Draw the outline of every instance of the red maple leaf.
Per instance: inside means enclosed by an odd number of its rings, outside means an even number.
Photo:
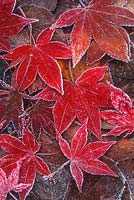
[[[35,179],[36,175],[36,171],[44,175],[49,175],[50,171],[46,163],[39,157],[35,154],[39,151],[40,147],[40,144],[35,143],[35,138],[29,130],[30,129],[25,129],[22,141],[10,135],[4,134],[0,134],[0,147],[5,151],[9,153],[10,154],[6,155],[0,159],[0,168],[1,168],[5,171],[8,176],[15,167],[16,163],[16,162],[21,160],[22,162],[20,170],[20,173],[19,182],[25,184],[30,184],[30,186],[25,189],[21,192],[19,193],[21,198],[19,199],[24,200],[25,198],[31,190],[33,186]]]
[[[129,48],[130,44],[129,37],[126,31],[121,26],[134,26],[134,14],[127,9],[123,7],[118,7],[113,5],[113,0],[106,0],[108,1],[100,0],[92,0],[87,7],[80,7],[64,12],[59,18],[53,26],[54,28],[65,27],[74,24],[73,28],[71,33],[70,40],[72,51],[73,64],[74,66],[80,61],[81,57],[85,54],[89,47],[91,42],[92,38],[96,41],[97,45],[106,53],[111,56],[124,61],[129,61]]]
[[[42,80],[46,82],[50,87],[54,88],[60,92],[61,93],[63,93],[63,85],[60,67],[58,63],[57,63],[55,59],[64,59],[71,58],[71,52],[69,47],[63,43],[54,41],[50,42],[51,39],[54,33],[54,30],[48,28],[41,32],[38,37],[36,43],[36,45],[24,45],[20,46],[13,50],[13,52],[3,57],[5,58],[12,61],[11,64],[12,67],[12,63],[19,64],[17,72],[16,78],[18,85],[20,91],[23,91],[29,87],[34,81],[38,73]]]
[[[88,173],[90,173],[96,175],[109,175],[116,176],[116,174],[104,163],[97,158],[101,157],[115,142],[101,142],[99,141],[87,144],[87,135],[88,137],[87,127],[86,123],[82,125],[73,137],[71,143],[71,148],[69,145],[66,140],[61,137],[63,136],[59,136],[59,143],[61,150],[66,157],[70,160],[70,170],[80,192],[82,190],[83,180],[83,174],[82,170]]]
[[[6,175],[6,174],[2,168],[0,168],[0,200],[6,200],[7,194],[11,191],[20,192],[24,190],[25,189],[30,186],[30,184],[18,183],[19,181],[20,165],[21,167],[20,162],[17,162],[17,167],[11,171],[11,173],[8,177],[8,179]]]
[[[7,51],[9,51],[11,47],[9,41],[4,37],[16,35],[19,32],[27,25],[38,20],[33,19],[25,18],[13,13],[12,13],[14,9],[16,2],[16,0],[1,0],[0,3],[0,49]]]
[[[69,126],[75,118],[76,116],[80,122],[83,123],[88,116],[88,122],[87,126],[99,140],[101,138],[100,127],[100,114],[99,107],[108,106],[110,105],[109,99],[110,95],[108,86],[103,83],[98,82],[103,79],[105,72],[107,69],[107,67],[98,67],[96,68],[90,69],[85,72],[76,80],[74,86],[72,83],[65,80],[64,83],[64,95],[59,97],[53,109],[54,120],[56,129],[57,129],[57,133],[63,133]],[[51,95],[50,94],[49,99]]]
[[[113,125],[116,125],[116,127],[112,129],[112,130],[107,133],[107,135],[113,135],[117,136],[120,135],[125,132],[126,133],[125,136],[126,136],[133,133],[134,129],[134,109],[133,104],[131,100],[128,95],[123,92],[122,90],[111,85],[110,84],[111,92],[111,98],[113,106],[116,109],[114,110],[110,110],[102,111],[101,114],[102,119],[109,123]]]

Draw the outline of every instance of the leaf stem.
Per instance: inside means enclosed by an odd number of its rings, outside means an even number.
[[[38,153],[35,155],[41,156],[45,156],[58,155],[56,154],[60,153],[60,150],[59,152],[47,153]]]
[[[86,7],[86,6],[83,2],[82,0],[79,0],[79,2],[85,9]]]
[[[103,157],[105,158],[113,163],[114,163],[114,165],[118,171],[119,174],[123,185],[123,187],[120,192],[118,196],[118,199],[121,199],[124,191],[126,187],[126,185],[127,185],[130,197],[130,200],[133,200],[132,196],[132,192],[130,188],[130,186],[125,176],[121,170],[118,166],[118,163],[122,160],[116,161],[115,161],[112,159],[106,156]]]
[[[19,200],[10,192],[9,191],[10,196],[12,196],[15,200]]]
[[[32,44],[32,40],[35,47],[36,43],[32,33],[32,25],[30,23],[28,26],[30,34],[30,46]],[[22,8],[21,7],[20,5],[18,8],[23,17],[26,18],[26,16]]]
[[[69,60],[69,71],[71,79],[73,84],[75,84],[75,81],[74,76],[72,70],[71,60]]]
[[[66,162],[58,168],[58,169],[47,176],[43,176],[43,177],[45,180],[49,179],[53,179],[53,178],[55,175],[56,174],[61,170],[67,165],[70,163],[70,160],[69,160]]]

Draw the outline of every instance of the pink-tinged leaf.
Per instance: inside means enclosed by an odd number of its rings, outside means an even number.
[[[110,110],[102,111],[101,114],[102,119],[106,121],[108,123],[113,124],[111,125],[116,125],[112,130],[107,133],[107,135],[113,135],[117,136],[120,135],[125,132],[125,136],[126,136],[133,133],[134,129],[134,108],[132,104],[132,102],[128,95],[123,92],[122,90],[111,85],[110,84],[111,94],[111,98],[113,106],[116,109],[114,110]]]
[[[111,85],[111,96],[110,94],[112,102],[112,103],[114,107],[117,111],[121,111],[120,112],[125,114],[125,112],[130,112],[132,108],[132,103],[130,97],[122,91],[122,90]]]
[[[9,177],[8,178],[9,185],[12,185],[13,187],[18,183],[19,179],[19,176],[21,164],[18,160],[17,165],[18,166],[14,169],[12,171]]]
[[[130,57],[130,44],[129,37],[125,30],[121,26],[134,26],[134,13],[131,12],[126,8],[113,5],[114,1],[110,0],[107,1],[103,0],[94,0],[90,1],[89,5],[86,7],[73,9],[65,12],[58,18],[56,22],[52,27],[57,28],[65,27],[73,25],[72,31],[70,35],[70,41],[72,52],[73,66],[75,67],[78,62],[79,62],[81,58],[86,52],[89,48],[90,53],[90,48],[94,48],[93,53],[92,53],[96,61],[100,59],[105,53],[113,57],[123,61],[128,62]],[[89,43],[92,37],[97,43],[96,48],[92,46],[92,43]],[[93,60],[91,57],[91,63]]]
[[[32,184],[25,184],[22,183],[18,184],[16,187],[15,185],[14,191],[17,192],[21,192],[30,186]]]
[[[2,129],[2,127],[3,127],[5,122],[7,121],[5,120],[1,122],[0,123],[0,129]]]
[[[71,58],[71,52],[70,48],[66,45],[60,42],[50,42],[50,40],[53,34],[53,30],[49,29],[46,29],[38,36],[36,45],[24,45],[20,46],[15,49],[11,53],[4,56],[5,57],[2,58],[13,61],[11,63],[11,68],[15,65],[19,64],[16,77],[18,85],[20,91],[24,91],[26,89],[33,83],[36,78],[37,74],[41,77],[41,79],[51,87],[55,89],[62,94],[63,94],[63,84],[60,66],[59,65],[55,58],[62,59],[67,59]],[[58,48],[57,54],[56,52],[55,54],[55,49],[57,49]],[[49,36],[50,33],[50,38]],[[45,43],[42,42],[44,41]]]
[[[106,164],[99,160],[99,158],[107,152],[111,146],[115,144],[115,142],[103,142],[99,141],[97,142],[93,142],[86,144],[87,142],[87,130],[86,125],[87,121],[85,121],[85,123],[81,126],[73,137],[71,143],[71,149],[68,143],[65,139],[64,140],[60,134],[59,139],[59,143],[61,150],[65,156],[69,159],[70,163],[70,171],[74,179],[79,190],[80,191],[82,191],[83,178],[83,174],[82,170],[83,170],[88,173],[90,173],[96,175],[106,175],[117,176]]]
[[[0,137],[0,147],[4,150],[8,152],[9,154],[5,156],[0,159],[0,168],[4,169],[7,175],[10,175],[11,171],[15,168],[16,164],[17,161],[21,162],[19,178],[19,184],[23,184],[17,187],[15,191],[18,191],[20,188],[20,200],[24,200],[31,190],[33,186],[35,179],[36,175],[36,171],[45,175],[48,175],[50,172],[49,168],[45,162],[37,156],[35,154],[40,148],[40,144],[36,143],[34,136],[32,134],[29,129],[25,129],[23,135],[22,140],[18,140],[18,139],[12,136],[10,136],[6,134],[1,134]],[[22,190],[21,186],[24,186],[23,191]],[[7,144],[7,140],[8,138],[8,142]]]
[[[122,126],[118,126],[114,128],[105,135],[111,135],[118,136],[125,132],[126,132],[125,136],[130,135],[128,134],[132,134],[133,130],[133,128],[127,126],[125,127]]]
[[[56,103],[53,110],[54,120],[57,131],[57,132],[61,134],[67,129],[77,115],[79,121],[82,123],[88,118],[88,120],[87,127],[92,131],[94,135],[100,139],[101,138],[100,127],[100,114],[99,107],[103,106],[101,107],[109,106],[110,98],[110,92],[109,88],[106,84],[102,83],[98,83],[104,76],[106,69],[106,67],[100,67],[88,70],[81,75],[76,81],[76,84],[74,85],[68,81],[64,81],[64,95],[60,97],[59,98]]]
[[[90,46],[87,53],[87,64],[91,65],[96,62],[100,60],[105,54],[105,53],[99,46],[95,41],[93,41]]]
[[[28,187],[29,186],[31,185],[29,184],[18,184],[19,179],[20,167],[20,163],[17,162],[17,167],[12,170],[10,175],[9,175],[7,179],[6,174],[3,170],[3,169],[0,168],[0,181],[1,179],[0,186],[0,198],[1,200],[5,200],[7,196],[7,194],[11,191],[15,191],[17,192],[22,191]]]
[[[70,171],[75,181],[79,191],[82,192],[83,178],[83,173],[81,169],[77,164],[77,163],[74,162],[76,161],[72,162],[71,161],[70,167]]]
[[[16,166],[17,161],[19,161],[23,158],[21,157],[25,154],[21,155],[23,154],[9,154],[5,156],[0,159],[0,168],[2,168],[6,173],[8,177],[10,175],[12,171]]]
[[[0,50],[5,51],[10,51],[11,49],[11,45],[9,41],[7,41],[9,40],[3,37],[0,37]]]
[[[96,159],[92,160],[93,159],[89,160],[91,159],[87,160],[89,159],[84,160],[86,159],[82,160],[82,158],[79,162],[79,167],[86,172],[89,173],[96,175],[105,175],[118,176],[107,166],[109,165],[107,165],[101,161]]]
[[[61,150],[65,156],[69,159],[71,158],[71,150],[69,145],[65,139],[63,138],[61,137],[63,136],[59,136],[59,143]]]

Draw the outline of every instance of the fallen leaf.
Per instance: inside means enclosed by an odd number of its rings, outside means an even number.
[[[126,136],[133,133],[134,129],[134,111],[133,104],[131,100],[128,95],[125,94],[122,90],[111,85],[110,84],[110,88],[111,94],[110,93],[112,104],[115,110],[110,110],[102,111],[101,114],[102,119],[109,123],[113,125],[116,125],[115,128],[114,128],[105,135],[113,135],[117,136],[123,134],[121,133],[125,133],[125,137]]]
[[[31,190],[33,186],[35,179],[36,175],[36,171],[44,175],[49,175],[50,171],[47,165],[40,157],[36,155],[40,148],[40,144],[37,144],[34,137],[30,131],[29,129],[25,129],[23,136],[22,141],[15,137],[7,134],[0,134],[0,147],[9,154],[6,155],[0,159],[0,168],[1,168],[5,171],[8,176],[15,167],[17,161],[22,161],[20,172],[19,182],[25,184],[30,184],[30,186],[25,189],[21,192],[19,193],[21,198],[19,199],[24,200]]]
[[[80,127],[72,139],[71,144],[71,148],[69,145],[66,140],[61,137],[63,136],[59,136],[59,143],[61,150],[66,157],[70,160],[70,171],[77,185],[78,189],[82,192],[83,178],[83,174],[82,170],[88,173],[96,175],[109,175],[116,176],[116,174],[104,163],[97,158],[101,157],[115,142],[97,142],[85,144],[87,143],[87,135],[88,137],[87,127],[86,123]]]
[[[3,43],[0,45],[0,49],[4,50],[5,51],[9,51],[10,49],[10,44],[8,40],[4,37],[16,35],[19,32],[27,25],[36,21],[38,20],[26,18],[13,13],[13,12],[15,5],[16,1],[14,0],[10,0],[4,1],[2,0],[0,3],[0,41]]]
[[[33,106],[27,108],[26,113],[26,118],[29,118],[25,121],[27,121],[27,125],[32,129],[33,133],[35,133],[36,136],[39,136],[41,132],[42,131],[43,131],[51,135],[52,134],[53,136],[55,132],[54,121],[53,123],[52,107],[51,103],[40,100],[36,102],[32,105]]]
[[[17,5],[20,6],[18,5],[26,6],[30,4],[34,4],[38,6],[43,7],[51,11],[55,10],[57,4],[57,0],[46,0],[48,1],[40,0],[17,0]]]
[[[0,168],[0,181],[1,179],[0,186],[0,199],[2,200],[6,200],[7,195],[10,191],[21,192],[25,189],[31,185],[29,184],[18,183],[19,181],[19,176],[20,168],[21,166],[19,162],[17,162],[17,167],[14,169],[13,169],[11,173],[8,177],[7,179],[7,177],[5,172],[4,172],[2,168]]]
[[[64,95],[58,98],[57,102],[54,106],[53,111],[55,126],[57,130],[57,134],[62,133],[68,128],[75,118],[77,116],[78,120],[82,123],[84,122],[87,117],[88,117],[88,129],[91,130],[94,135],[99,139],[101,138],[100,127],[100,114],[99,107],[103,107],[108,106],[110,105],[109,96],[109,90],[107,85],[98,81],[102,80],[107,69],[106,67],[98,67],[96,68],[90,69],[88,70],[84,73],[76,80],[74,84],[71,83],[65,80],[64,83]],[[51,91],[48,96],[46,93],[47,98],[48,97],[56,97],[55,93],[52,95]]]
[[[54,41],[55,42],[50,42],[51,38],[53,37],[54,31],[54,30],[48,28],[41,32],[38,37],[36,41],[36,45],[25,45],[19,46],[13,50],[14,51],[9,54],[6,55],[2,58],[13,61],[11,63],[11,67],[15,65],[19,64],[16,78],[18,85],[20,91],[23,91],[29,87],[34,81],[38,73],[40,77],[41,77],[43,81],[53,88],[54,88],[61,93],[63,93],[63,86],[61,72],[60,67],[56,61],[55,59],[66,59],[71,58],[71,52],[69,47],[63,43]],[[58,49],[55,52],[54,49]]]
[[[60,28],[69,26],[75,24],[73,27],[70,38],[70,42],[72,50],[73,67],[79,62],[81,58],[86,52],[90,46],[91,40],[93,37],[100,48],[100,49],[109,55],[123,61],[128,62],[129,58],[129,48],[130,44],[129,37],[126,31],[121,26],[130,26],[134,25],[134,14],[125,8],[112,5],[113,0],[106,1],[102,0],[98,2],[97,0],[92,0],[87,7],[80,7],[67,11],[61,15],[53,26],[55,28]]]

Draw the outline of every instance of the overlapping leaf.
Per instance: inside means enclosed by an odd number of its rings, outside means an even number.
[[[22,161],[22,164],[20,170],[20,175],[19,182],[25,184],[30,184],[30,186],[26,188],[21,192],[19,193],[21,198],[19,199],[24,200],[29,193],[33,186],[35,179],[36,175],[36,171],[44,175],[48,175],[50,172],[48,167],[46,163],[39,157],[35,154],[40,150],[40,145],[35,142],[35,139],[31,132],[27,129],[25,129],[22,141],[18,139],[15,137],[5,134],[1,134],[0,137],[0,147],[5,151],[9,153],[9,154],[5,156],[0,159],[0,168],[1,168],[5,171],[8,176],[15,167],[17,161]]]
[[[37,20],[22,17],[13,13],[12,13],[14,9],[16,2],[16,0],[1,0],[0,3],[0,49],[7,51],[9,51],[11,47],[9,41],[4,37],[16,35],[19,32],[27,25]]]
[[[91,69],[90,69],[83,73],[76,81],[74,86],[71,82],[65,81],[64,82],[64,95],[59,98],[56,103],[53,110],[54,120],[57,131],[57,133],[63,133],[69,126],[75,118],[77,116],[78,120],[82,123],[84,122],[87,117],[88,117],[88,123],[87,125],[89,130],[91,130],[96,137],[100,139],[101,138],[100,127],[100,114],[99,107],[109,106],[110,105],[109,96],[109,89],[107,85],[103,83],[100,83],[100,80],[102,80],[107,69],[106,67],[99,67]]]
[[[80,7],[67,11],[61,15],[54,25],[55,28],[64,27],[74,24],[73,29],[71,33],[70,40],[72,50],[73,62],[74,66],[79,62],[81,58],[86,52],[90,46],[92,38],[94,38],[97,44],[103,52],[107,53],[111,56],[124,61],[129,61],[129,48],[130,44],[129,37],[126,31],[121,26],[134,26],[134,14],[127,9],[123,7],[119,7],[111,4],[115,1],[111,0],[106,1],[102,0],[92,0],[87,7],[81,8]]]
[[[82,191],[83,179],[83,174],[82,170],[88,173],[94,174],[96,175],[100,174],[101,175],[109,175],[116,176],[116,174],[104,163],[97,158],[101,157],[115,142],[100,142],[88,143],[87,145],[87,137],[88,135],[86,123],[85,124],[81,126],[72,139],[71,144],[71,148],[69,145],[66,140],[62,138],[62,136],[59,137],[59,144],[62,151],[65,156],[69,159],[70,159],[70,170],[73,177],[76,183],[79,190],[80,191]]]
[[[54,30],[50,29],[46,29],[42,32],[41,32],[37,39],[36,44],[37,45],[24,45],[20,46],[15,49],[9,54],[4,57],[4,58],[12,61],[11,66],[15,64],[19,64],[17,72],[16,78],[20,91],[23,91],[29,87],[34,81],[38,73],[39,75],[42,79],[46,83],[51,87],[56,89],[57,90],[61,93],[63,93],[63,85],[60,67],[56,61],[55,59],[66,59],[71,58],[71,52],[69,47],[63,43],[54,41],[55,42],[50,42],[51,39],[54,33]]]
[[[37,137],[40,133],[42,129],[43,131],[53,135],[55,132],[55,128],[53,120],[52,110],[52,106],[49,102],[41,101],[41,100],[37,102],[32,106],[26,110],[26,116],[28,119],[28,123],[27,123],[31,128]]]
[[[18,183],[19,181],[19,179],[20,165],[21,167],[20,162],[17,162],[17,167],[11,171],[11,173],[8,177],[7,179],[6,173],[2,170],[4,169],[0,168],[0,200],[6,200],[7,194],[11,191],[20,192],[24,190],[22,189],[25,189],[31,185],[29,184]]]
[[[126,136],[133,133],[134,129],[134,109],[133,104],[131,100],[128,95],[123,92],[122,90],[111,85],[111,98],[113,106],[116,109],[114,110],[110,110],[102,111],[101,113],[102,119],[103,119],[107,122],[111,124],[116,125],[111,131],[106,134],[108,135],[113,135],[117,136],[120,135],[125,132],[126,134]]]
[[[15,90],[12,88],[8,89],[10,90],[0,90],[0,122],[4,121],[3,128],[7,127],[7,126],[11,120],[12,121],[15,127],[18,131],[21,130],[21,118],[19,117],[22,113],[24,111],[23,104],[23,99],[22,101],[23,94],[21,94],[16,90]]]

